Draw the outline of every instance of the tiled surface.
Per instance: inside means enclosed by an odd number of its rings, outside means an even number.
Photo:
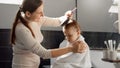
[[[120,35],[117,33],[103,32],[83,32],[83,36],[85,37],[85,41],[87,42],[91,49],[92,48],[107,48],[105,47],[106,45],[104,43],[105,40],[110,40],[108,39],[116,40],[118,45],[119,42],[120,44]]]
[[[7,61],[11,62],[12,58],[12,48],[10,47],[0,47],[0,62],[9,62]]]
[[[0,43],[9,43],[10,41],[10,30],[8,29],[0,29]]]
[[[49,49],[54,48],[58,48],[60,43],[61,43],[64,38],[64,36],[62,32],[60,31],[42,31],[44,38],[43,42],[42,43],[44,47]]]
[[[10,44],[10,30],[8,29],[0,29],[0,68],[11,68],[11,64],[12,62],[11,63],[12,59],[12,46]]]
[[[0,62],[0,68],[12,68],[11,63],[12,62]]]

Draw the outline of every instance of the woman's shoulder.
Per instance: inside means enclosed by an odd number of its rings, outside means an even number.
[[[16,32],[23,31],[29,31],[29,29],[24,25],[22,23],[18,23],[15,30]]]

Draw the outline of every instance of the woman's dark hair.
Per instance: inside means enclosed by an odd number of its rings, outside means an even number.
[[[37,8],[41,5],[42,5],[43,1],[42,3],[42,0],[24,0],[21,6],[16,15],[16,17],[13,23],[12,31],[11,32],[11,43],[14,44],[15,44],[15,38],[16,40],[15,31],[16,27],[18,23],[21,23],[27,27],[31,32],[34,38],[35,36],[31,28],[29,27],[28,22],[29,21],[27,21],[22,17],[21,12],[26,13],[24,12],[29,11],[30,13],[34,13],[32,12],[36,11]],[[21,22],[18,22],[19,21]]]

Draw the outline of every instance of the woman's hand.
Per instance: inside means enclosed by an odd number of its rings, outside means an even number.
[[[71,19],[72,19],[73,15],[73,12],[70,10],[66,12],[65,15],[66,16]]]
[[[85,43],[81,41],[78,41],[72,44],[72,51],[75,53],[80,53],[84,52],[86,48],[86,44]]]

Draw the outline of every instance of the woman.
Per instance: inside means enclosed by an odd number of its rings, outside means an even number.
[[[41,28],[41,26],[60,26],[60,23],[67,19],[67,17],[71,17],[72,14],[66,14],[65,16],[58,18],[49,18],[44,16],[43,13],[43,4],[42,0],[24,0],[22,5],[18,11],[17,16],[16,14],[16,18],[13,24],[11,38],[11,42],[13,46],[13,55],[12,68],[38,68],[40,63],[40,57],[45,58],[50,58],[60,56],[69,52],[81,52],[83,51],[85,47],[83,45],[83,49],[81,49],[81,46],[76,45],[78,43],[74,44],[73,45],[75,46],[71,47],[67,47],[59,49],[56,49],[48,50],[43,47],[42,47],[41,43],[43,39],[43,37],[40,30]]]

